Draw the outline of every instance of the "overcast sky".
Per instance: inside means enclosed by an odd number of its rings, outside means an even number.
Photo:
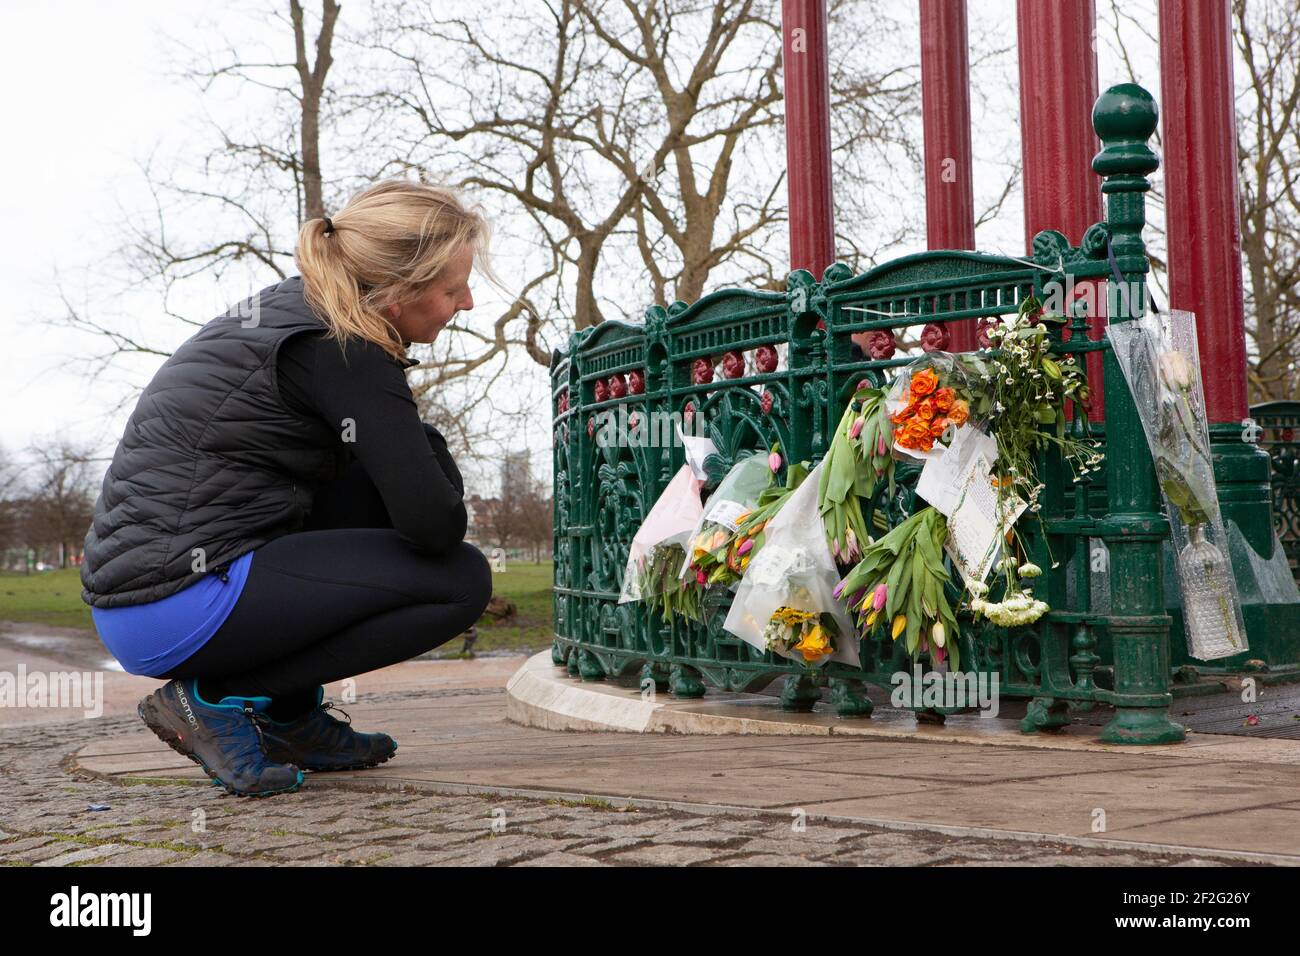
[[[105,305],[95,300],[94,272],[106,254],[114,223],[126,212],[149,209],[138,164],[153,151],[174,150],[199,108],[191,87],[166,80],[167,36],[199,46],[206,28],[196,18],[210,8],[172,2],[46,2],[0,5],[0,122],[7,148],[0,152],[0,281],[5,292],[4,349],[0,365],[0,445],[14,453],[35,439],[60,432],[98,444],[109,455],[130,410],[108,413],[104,396],[145,382],[161,360],[147,360],[93,388],[73,363],[93,351],[96,343],[74,333],[51,328],[40,320],[60,314],[59,285],[79,296],[78,306],[93,311]],[[1014,35],[1014,4],[1009,0],[970,0],[971,29]],[[1020,204],[1012,202],[996,228],[980,232],[981,248],[1020,252]],[[1014,135],[1017,91],[1009,88],[1004,105],[986,120],[999,126],[986,133],[977,125],[975,137]],[[1127,79],[1100,34],[1101,88]],[[178,344],[177,324],[143,303],[141,321],[171,328]],[[224,309],[224,302],[196,305],[204,321]],[[1155,91],[1159,76],[1151,63],[1149,75],[1139,78]],[[1141,16],[1155,0],[1134,5]],[[235,21],[253,31],[255,20]]]

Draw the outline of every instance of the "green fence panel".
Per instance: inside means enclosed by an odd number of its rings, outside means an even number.
[[[859,668],[830,662],[813,678],[798,663],[754,648],[722,629],[732,592],[708,591],[704,623],[662,619],[641,603],[617,604],[630,541],[661,491],[684,462],[684,449],[669,435],[640,447],[626,439],[641,414],[661,432],[675,420],[703,425],[719,450],[709,462],[708,492],[739,457],[780,442],[786,461],[819,461],[858,381],[879,383],[923,351],[946,347],[950,322],[1013,315],[1027,295],[1045,297],[1054,284],[1106,281],[1111,247],[1125,282],[1141,290],[1150,266],[1142,239],[1145,194],[1158,161],[1146,144],[1156,124],[1155,104],[1142,88],[1127,83],[1100,97],[1092,119],[1104,146],[1093,162],[1106,198],[1106,220],[1089,228],[1076,248],[1058,231],[1037,234],[1030,260],[951,250],[902,257],[857,275],[837,263],[818,282],[804,270],[790,274],[785,292],[722,289],[694,303],[649,308],[643,325],[612,321],[578,332],[552,362],[555,470],[555,584],[553,661],[581,679],[632,678],[683,698],[700,697],[708,686],[749,692],[786,676],[781,702],[788,710],[810,710],[826,682],[839,715],[864,718],[872,712],[863,684],[891,687],[893,675],[912,666],[901,645],[886,639],[862,639]],[[1152,462],[1131,398],[1106,341],[1089,339],[1087,315],[1078,308],[1067,326],[1053,331],[1053,350],[1064,354],[1104,356],[1106,424],[1090,433],[1104,442],[1104,470],[1073,483],[1057,453],[1045,453],[1038,466],[1047,486],[1040,522],[1027,522],[1030,556],[1045,571],[1035,590],[1053,609],[1037,623],[1010,631],[961,617],[962,670],[997,679],[1000,694],[1031,700],[1021,730],[1034,732],[1067,724],[1071,712],[1107,703],[1116,709],[1102,739],[1122,743],[1173,742],[1184,734],[1169,718],[1169,617],[1165,609],[1161,550],[1168,535]],[[883,488],[864,507],[868,520],[890,528],[915,511],[917,466],[900,465],[895,496]],[[870,333],[866,357],[852,357],[850,335]],[[907,355],[898,344],[904,332],[922,344]],[[1108,321],[1129,320],[1125,300]],[[1072,427],[1081,434],[1086,426],[1077,410]],[[1104,607],[1093,607],[1097,592],[1108,593]]]

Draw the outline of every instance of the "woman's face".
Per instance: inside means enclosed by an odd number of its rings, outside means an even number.
[[[430,283],[418,297],[388,307],[390,321],[404,341],[414,343],[432,343],[440,332],[452,319],[458,311],[471,311],[474,304],[468,281],[472,267],[473,249],[467,244],[450,260],[441,277]]]

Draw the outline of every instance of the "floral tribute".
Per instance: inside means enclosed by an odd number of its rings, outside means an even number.
[[[932,364],[911,374],[905,392],[906,404],[887,419],[894,427],[895,444],[902,449],[912,452],[930,452],[945,434],[950,434],[949,428],[964,425],[970,417],[970,401],[968,391],[953,384],[954,374],[946,383]]]
[[[772,615],[763,633],[767,649],[798,657],[811,669],[819,665],[837,651],[838,627],[832,614],[825,612],[820,613],[789,606],[780,606]]]

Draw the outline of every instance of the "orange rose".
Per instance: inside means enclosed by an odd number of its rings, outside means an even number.
[[[928,398],[918,403],[916,411],[916,417],[921,420],[928,422],[934,418],[936,413],[935,405],[933,399]]]
[[[937,389],[932,397],[935,407],[939,412],[944,413],[948,412],[953,406],[956,397],[953,389],[949,387]]]
[[[928,424],[923,421],[913,420],[904,427],[901,434],[900,442],[905,448],[917,449],[927,451],[932,447],[932,438]]]
[[[910,387],[911,395],[915,398],[923,397],[931,394],[937,386],[938,382],[937,375],[933,369],[926,369],[913,375]]]
[[[969,414],[969,407],[967,402],[963,401],[956,401],[948,416],[952,423],[959,426],[963,424],[967,421]]]
[[[949,419],[938,417],[933,420],[930,425],[930,435],[937,438],[943,434],[946,430],[949,423]]]

